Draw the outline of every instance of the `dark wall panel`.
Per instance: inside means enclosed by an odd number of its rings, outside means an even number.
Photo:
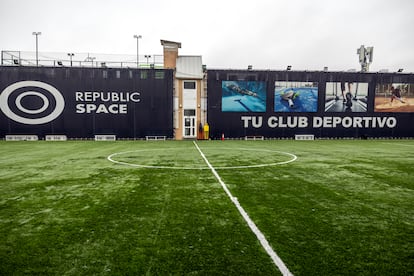
[[[223,134],[227,137],[235,138],[253,135],[258,135],[268,137],[292,137],[296,134],[312,134],[318,137],[414,137],[414,74],[384,73],[334,72],[282,71],[215,70],[208,70],[208,122],[210,126],[210,133],[213,138],[219,138]]]
[[[96,134],[114,134],[120,137],[130,138],[151,135],[164,135],[171,138],[173,134],[172,102],[173,92],[173,70],[86,68],[3,67],[0,67],[0,137],[10,134],[35,134],[41,137],[50,134],[63,134],[69,137],[92,137]]]

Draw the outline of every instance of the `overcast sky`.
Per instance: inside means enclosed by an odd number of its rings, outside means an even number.
[[[35,51],[35,38],[31,32],[38,31],[43,32],[39,39],[39,52],[46,52],[81,53],[136,54],[136,40],[132,36],[137,33],[143,37],[139,42],[140,54],[163,54],[160,39],[182,42],[181,55],[202,55],[204,64],[209,68],[226,68],[245,69],[251,64],[254,69],[285,69],[287,64],[298,70],[322,70],[325,65],[331,70],[361,69],[356,52],[360,45],[374,46],[374,59],[370,69],[374,71],[387,68],[391,72],[403,67],[405,72],[414,72],[414,0],[256,0],[211,0],[207,1],[183,0],[0,0],[0,50]]]

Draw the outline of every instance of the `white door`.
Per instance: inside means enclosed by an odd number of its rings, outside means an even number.
[[[185,109],[184,112],[184,125],[183,134],[184,138],[196,138],[196,111],[193,109]]]

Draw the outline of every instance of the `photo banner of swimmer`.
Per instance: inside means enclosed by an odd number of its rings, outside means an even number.
[[[222,112],[266,112],[266,82],[250,81],[222,81]]]
[[[41,137],[48,135],[65,135],[69,138],[92,138],[96,135],[110,134],[115,135],[119,138],[136,138],[155,135],[173,137],[173,70],[91,68],[56,68],[34,67],[18,67],[2,66],[0,70],[0,137],[10,134],[32,134]]]
[[[275,83],[274,102],[274,112],[317,112],[318,104],[318,82],[313,82],[276,81]]]
[[[262,136],[272,138],[291,138],[298,134],[311,134],[319,138],[330,137],[334,138],[347,137],[353,138],[384,137],[414,137],[414,130],[412,126],[414,119],[414,74],[387,73],[339,72],[313,71],[226,70],[208,70],[207,87],[207,114],[211,137],[218,139],[223,136],[230,138],[241,138],[247,136]]]

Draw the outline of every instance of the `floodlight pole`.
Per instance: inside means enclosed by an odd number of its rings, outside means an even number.
[[[145,55],[145,57],[147,61],[147,65],[148,65],[148,61],[150,57],[151,59],[151,55]]]
[[[72,68],[72,59],[74,55],[74,53],[69,53],[67,54],[70,58],[70,65]]]
[[[133,37],[137,39],[137,68],[139,68],[139,39],[143,38],[142,37],[141,35],[134,35]]]
[[[41,32],[34,32],[31,34],[36,36],[36,66],[38,66],[38,36],[41,35]]]
[[[91,65],[93,68],[94,64],[93,66],[94,60],[97,58],[95,57],[90,57]]]

